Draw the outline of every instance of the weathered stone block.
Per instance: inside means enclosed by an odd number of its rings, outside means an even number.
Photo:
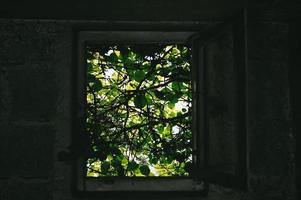
[[[277,176],[266,176],[254,177],[250,178],[250,184],[251,192],[253,193],[254,199],[259,200],[278,200],[293,199],[293,195],[292,188],[289,187],[289,182],[291,181],[288,177],[279,175]]]
[[[44,181],[33,182],[33,181],[28,182],[24,181],[16,180],[15,181],[11,181],[8,186],[8,190],[7,195],[8,199],[6,200],[50,200],[52,199],[51,188],[50,188],[48,183]]]
[[[23,177],[48,177],[52,168],[53,164],[53,153],[54,137],[53,128],[49,125],[24,125],[6,124],[2,124],[0,127],[0,156],[1,164],[0,177],[20,176]]]
[[[54,24],[48,23],[27,23],[23,21],[8,21],[0,21],[0,39],[1,43],[0,54],[0,64],[20,64],[27,63],[33,61],[48,61],[52,59],[55,52],[56,39],[57,31]]]
[[[289,102],[287,66],[285,63],[281,63],[269,61],[261,61],[251,60],[249,66],[249,126],[250,164],[250,170],[254,173],[272,175],[283,174],[288,173],[288,167],[291,160],[291,149],[289,117]]]
[[[8,74],[9,93],[10,111],[10,119],[42,120],[43,121],[48,120],[56,113],[57,85],[56,80],[56,76],[53,68],[47,67],[47,65],[43,63],[40,64],[24,65],[11,69],[9,69]]]
[[[276,200],[292,199],[293,177],[292,165],[293,165],[292,153],[293,151],[290,124],[289,90],[288,75],[288,27],[286,23],[257,22],[251,21],[249,25],[248,40],[248,111],[248,122],[249,165],[249,188],[255,199]]]
[[[3,200],[7,200],[8,198],[8,194],[7,196],[8,190],[8,180],[1,180],[0,183],[0,199]]]
[[[272,60],[276,62],[280,60],[287,60],[288,56],[287,51],[288,53],[288,25],[285,23],[259,23],[253,22],[250,18],[250,22],[248,24],[248,53],[249,59]]]
[[[0,64],[0,98],[0,121],[5,118],[5,115],[7,110],[6,105],[7,107],[7,87],[6,72],[4,68]]]

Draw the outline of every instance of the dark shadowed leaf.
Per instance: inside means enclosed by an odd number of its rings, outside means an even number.
[[[105,161],[105,163],[104,161],[101,165],[101,171],[105,173],[109,170],[110,166],[110,163]]]
[[[156,90],[154,92],[157,98],[164,100],[164,96],[163,92]]]
[[[172,85],[172,89],[178,91],[180,91],[183,87],[183,83],[181,82],[173,82]]]
[[[130,161],[127,166],[127,169],[131,171],[132,171],[136,170],[139,166],[136,162],[132,161]]]
[[[102,88],[102,84],[100,80],[96,79],[95,78],[94,83],[92,87],[94,91],[100,91]]]
[[[145,75],[144,71],[140,70],[137,70],[134,74],[133,76],[134,80],[138,81],[142,81],[143,80]]]
[[[87,66],[88,70],[87,68],[88,72],[91,72],[93,69],[93,65],[91,63],[87,63]]]
[[[141,94],[137,95],[134,99],[134,103],[136,107],[141,108],[145,107],[147,104],[147,100],[145,96]]]
[[[146,165],[142,165],[141,167],[140,165],[140,169],[139,167],[141,174],[142,174],[146,176],[148,176],[150,172],[150,170],[148,166]]]
[[[189,162],[185,163],[185,165],[184,170],[189,173],[191,173],[193,169],[193,164],[190,162]]]

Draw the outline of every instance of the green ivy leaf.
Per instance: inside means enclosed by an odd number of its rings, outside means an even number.
[[[95,81],[96,78],[95,77],[93,74],[88,74],[87,77],[88,82],[92,82]]]
[[[131,171],[137,170],[136,169],[140,166],[134,161],[130,161],[127,166],[127,169]]]
[[[108,61],[113,63],[117,63],[118,62],[118,58],[116,54],[115,53],[111,53],[107,58]]]
[[[137,81],[142,81],[144,79],[145,75],[144,71],[142,70],[137,70],[133,75],[133,79]]]
[[[92,87],[94,91],[100,91],[102,88],[102,84],[100,80],[96,79],[95,78],[94,83]]]
[[[193,164],[190,162],[189,162],[185,163],[185,165],[184,170],[190,174],[192,172],[193,168]]]
[[[177,48],[173,48],[171,53],[174,55],[180,54],[180,52]]]
[[[111,161],[112,162],[112,166],[115,168],[119,168],[117,167],[121,166],[121,162],[118,158],[117,160],[118,157],[114,157],[116,158]]]
[[[160,100],[164,100],[164,98],[165,100],[164,95],[161,91],[155,90],[154,92],[157,98],[162,99]]]
[[[170,72],[171,71],[167,68],[163,68],[159,70],[158,73],[163,76],[167,76]]]
[[[153,164],[157,164],[158,163],[158,159],[154,157],[155,158],[150,159],[150,162]]]
[[[88,72],[92,72],[93,70],[93,65],[91,63],[87,63],[87,70]]]
[[[146,94],[145,96],[147,100],[147,104],[150,105],[153,103],[152,98],[150,95]]]
[[[110,163],[106,161],[102,163],[101,166],[101,171],[104,173],[108,172],[108,171],[110,167]]]
[[[164,126],[160,125],[157,127],[157,130],[160,132],[158,133],[163,133],[164,129]]]
[[[134,103],[136,107],[141,109],[147,105],[147,100],[145,96],[145,95],[140,94],[138,95],[134,98]]]
[[[175,107],[175,103],[171,102],[169,102],[168,105],[169,108],[172,109]]]
[[[172,85],[172,89],[178,91],[180,91],[183,87],[183,83],[181,82],[173,82]]]
[[[178,102],[179,97],[176,95],[174,95],[170,97],[170,102],[174,104]]]
[[[142,167],[141,165],[139,169],[141,173],[142,174],[146,176],[148,176],[150,172],[150,170],[148,166],[146,165],[142,165]]]

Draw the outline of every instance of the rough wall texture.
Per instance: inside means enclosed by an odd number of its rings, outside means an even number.
[[[70,78],[71,40],[70,36],[66,37],[71,31],[62,25],[55,22],[22,21],[0,20],[0,39],[1,43],[0,54],[0,94],[1,98],[0,109],[0,150],[1,170],[0,174],[1,180],[0,199],[53,199],[53,193],[55,190],[55,178],[57,173],[55,153],[62,148],[66,148],[71,141],[63,139],[70,135],[70,130],[68,130],[70,114]],[[70,170],[64,173],[69,174]]]
[[[57,153],[61,151],[68,151],[71,143],[71,77],[73,68],[72,61],[72,26],[77,23],[64,21],[8,20],[2,19],[0,23],[0,136],[0,199],[7,200],[36,200],[53,200],[90,199],[71,196],[71,166],[57,160]],[[289,118],[287,62],[288,25],[283,23],[267,23],[251,21],[248,26],[248,88],[249,124],[248,128],[249,186],[249,192],[238,191],[213,185],[208,197],[203,199],[214,200],[240,199],[257,200],[289,200],[294,199],[293,141],[289,124]]]
[[[290,120],[288,80],[288,34],[289,28],[286,23],[257,22],[249,20],[249,38],[248,42],[249,60],[248,66],[249,92],[249,133],[248,137],[249,141],[249,179],[250,188],[254,195],[258,198],[264,195],[266,199],[293,199],[293,191],[292,183],[294,176],[293,155],[294,143],[290,126]]]

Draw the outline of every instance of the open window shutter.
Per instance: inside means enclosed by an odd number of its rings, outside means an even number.
[[[196,166],[195,175],[201,180],[230,187],[245,188],[246,182],[246,115],[245,111],[246,107],[245,88],[245,45],[244,20],[242,19],[221,26],[194,39],[192,47],[193,51],[193,101],[194,112],[193,115],[193,125],[196,132],[194,140],[196,148]]]

